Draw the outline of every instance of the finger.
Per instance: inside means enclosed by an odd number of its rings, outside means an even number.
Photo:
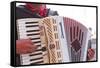
[[[89,59],[91,59],[92,55],[90,51],[89,54]]]
[[[27,50],[22,50],[18,53],[21,54],[27,54]]]
[[[21,51],[21,53],[25,54],[30,53],[34,52],[33,51],[32,49],[26,48],[26,49]]]
[[[36,47],[38,46],[34,45],[27,44],[27,49],[29,49],[33,51],[34,51],[38,48]]]
[[[34,44],[31,39],[30,37],[29,39],[27,39],[30,44],[34,45]]]
[[[91,57],[92,54],[91,49],[89,49],[89,52],[88,52]]]
[[[92,59],[91,58],[90,54],[88,52],[88,60]]]
[[[30,44],[34,44],[33,43],[30,39],[25,39],[25,42]]]
[[[89,59],[90,61],[93,57],[93,55],[89,54]]]
[[[95,54],[93,53],[95,53],[93,49],[89,49],[90,54],[93,55]]]
[[[17,40],[19,41],[23,44],[31,43],[30,44],[33,42],[29,39],[20,39],[22,40]]]
[[[88,49],[88,60],[90,60],[90,56],[89,51],[91,49]]]
[[[31,53],[35,51],[37,49],[35,48],[27,48],[27,53]]]
[[[35,50],[39,47],[35,46],[31,48],[33,49],[34,50]]]
[[[94,56],[94,50],[92,49],[88,49],[88,56],[89,60],[93,58]]]
[[[31,49],[27,49],[26,52],[28,53],[32,53],[34,51]]]
[[[95,57],[94,56],[94,50],[92,48],[90,52],[91,54],[91,58]]]
[[[94,55],[95,53],[94,49],[91,49],[91,51]]]
[[[35,52],[36,49],[29,49],[30,52]]]

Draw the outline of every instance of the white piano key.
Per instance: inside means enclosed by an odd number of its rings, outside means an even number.
[[[40,33],[29,33],[31,34],[26,34],[27,36],[31,36],[40,35]]]
[[[39,54],[37,53],[42,53],[42,51],[38,51],[34,52],[28,55]]]
[[[27,28],[25,26],[21,26],[20,25],[19,30],[25,30]]]
[[[29,63],[34,63],[41,61],[43,61],[43,59],[38,59],[40,60],[32,61]],[[38,63],[38,64],[39,64],[40,63]]]
[[[35,43],[35,45],[41,45],[41,43]]]
[[[27,27],[26,30],[39,30],[39,27]]]
[[[23,62],[26,62],[28,60],[35,59],[36,58],[43,57],[42,54],[38,54],[40,55],[29,56],[25,57],[22,58]]]
[[[42,41],[40,39],[31,40],[34,42],[39,41]]]
[[[33,54],[42,53],[42,51],[37,51],[32,53],[26,54],[22,54],[21,57],[23,57],[21,58],[26,57]]]
[[[28,34],[32,34],[41,33],[39,31],[35,32],[27,32],[24,30],[20,30],[19,33],[21,36],[26,35],[27,36]],[[32,36],[36,36],[34,35],[29,35]],[[41,34],[36,34],[39,35]]]
[[[16,25],[21,26],[25,26],[25,22],[21,23],[23,22],[21,22]]]
[[[27,54],[22,54],[21,57],[22,55],[22,59],[29,57],[31,56],[29,55],[35,54],[42,53],[42,51],[35,51],[35,52]],[[39,47],[35,50],[38,50],[42,48],[43,47]],[[36,44],[35,43],[35,45],[36,45]]]
[[[25,34],[33,34],[40,33],[40,31],[35,31],[37,32],[28,32]]]
[[[43,47],[39,47],[36,49],[41,49]]]
[[[19,30],[19,33],[21,33],[25,34],[26,32],[26,30],[24,28],[23,30]]]
[[[26,34],[26,30],[19,30],[19,33],[22,34]]]
[[[28,39],[31,38],[25,35],[20,35],[20,37],[19,35],[20,39]]]
[[[32,61],[28,60],[24,60],[23,63],[28,63],[26,62],[34,63],[39,61],[43,61],[43,58],[40,59],[39,59]]]
[[[29,33],[27,32],[25,31],[34,30],[39,30],[39,27],[26,27],[28,28],[24,27],[21,27],[18,29],[20,33],[21,32]],[[38,32],[40,31],[35,31]],[[34,34],[34,31],[33,32]]]
[[[29,26],[34,25],[39,25],[38,21],[37,23],[27,24],[24,25],[26,26],[28,26],[31,25]]]
[[[41,60],[31,61],[23,62],[23,65],[28,65],[32,63],[37,63],[35,62],[43,61],[43,59],[39,59]],[[38,64],[39,64],[39,63],[38,62]]]
[[[28,63],[21,62],[21,65],[30,65],[30,61],[26,62]]]
[[[16,25],[21,26],[25,26],[25,23],[19,23]]]
[[[40,35],[37,35],[33,36],[29,36],[27,37],[36,38],[40,38]]]
[[[22,36],[28,36],[24,33],[19,33],[21,37]]]

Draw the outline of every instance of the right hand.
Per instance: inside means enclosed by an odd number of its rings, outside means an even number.
[[[25,54],[34,52],[36,49],[37,48],[30,39],[22,39],[20,40],[16,40],[16,53],[19,54]]]

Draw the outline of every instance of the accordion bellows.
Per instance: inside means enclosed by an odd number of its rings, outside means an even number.
[[[71,62],[75,62],[86,61],[87,57],[88,41],[89,36],[89,32],[87,28],[83,25],[77,21],[74,20],[66,17],[54,16],[50,16],[52,17],[40,18],[42,19],[36,18],[32,18],[18,19],[17,22],[17,27],[18,39],[31,39],[33,43],[37,46],[38,46],[37,50],[35,52],[27,54],[22,54],[20,55],[20,59],[21,65],[25,65],[40,64],[58,63]]]

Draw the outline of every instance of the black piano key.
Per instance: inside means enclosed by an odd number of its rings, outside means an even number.
[[[29,38],[32,40],[41,39],[39,38]]]
[[[42,61],[35,62],[30,64],[31,65],[42,63],[43,63],[43,59]]]
[[[43,59],[43,57],[38,57],[40,58],[30,59],[30,61],[33,61]]]
[[[25,24],[32,24],[37,23],[39,22],[25,22]]]
[[[32,34],[27,34],[27,36],[38,35],[40,35],[40,33],[30,33]]]
[[[42,52],[47,50],[47,48],[45,47],[40,48],[42,49],[38,49],[35,51],[42,51]]]
[[[28,30],[25,32],[36,32],[41,30]]]
[[[40,25],[27,25],[26,28],[33,27],[38,27]]]
[[[37,49],[39,50],[35,50],[38,51],[42,51],[42,49]]]
[[[42,41],[33,41],[33,43],[40,43]]]
[[[28,56],[33,56],[42,54],[42,51],[41,53],[31,54]]]
[[[37,45],[35,46],[40,47],[42,45]]]

